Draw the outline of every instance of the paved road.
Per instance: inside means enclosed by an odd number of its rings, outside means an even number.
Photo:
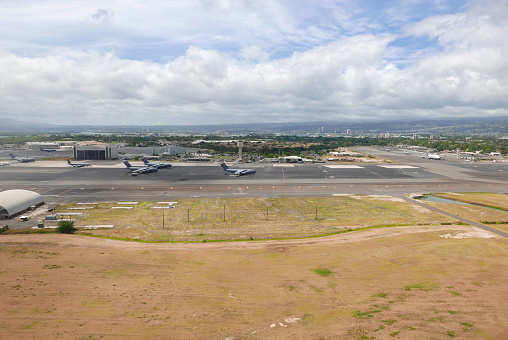
[[[465,223],[482,229],[496,234],[504,237],[508,238],[508,233],[495,229],[478,222],[470,220],[454,214],[447,212],[443,210],[426,204],[420,201],[408,198],[404,196],[399,196],[409,202],[421,206],[438,213],[448,216]]]

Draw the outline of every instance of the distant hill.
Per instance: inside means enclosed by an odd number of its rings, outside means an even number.
[[[181,126],[169,125],[147,126],[119,125],[59,125],[23,122],[8,118],[0,118],[0,132],[51,133],[116,132],[163,132],[212,133],[222,131],[229,134],[239,133],[243,134],[250,133],[278,133],[291,134],[316,133],[320,132],[327,133],[341,133],[350,130],[355,133],[371,134],[384,133],[396,133],[407,134],[418,133],[441,134],[488,135],[508,135],[508,117],[498,117],[496,118],[471,118],[435,120],[401,121],[375,121],[353,123],[349,122],[331,121],[291,123],[224,124],[218,125],[189,125]]]

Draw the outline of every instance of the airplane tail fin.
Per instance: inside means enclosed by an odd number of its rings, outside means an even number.
[[[13,159],[15,159],[16,158],[13,153],[10,153],[9,156]]]
[[[147,159],[145,158],[144,158],[141,160],[145,163],[143,164],[148,164],[149,163]]]
[[[71,164],[71,162],[68,158],[67,160],[67,163],[70,164]]]
[[[227,170],[229,167],[223,162],[219,164],[221,165],[221,167],[225,170]]]
[[[127,161],[122,162],[129,168],[131,167],[130,163]]]

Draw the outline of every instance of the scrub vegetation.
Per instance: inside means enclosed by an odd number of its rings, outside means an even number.
[[[355,195],[350,196],[304,198],[304,197],[226,199],[214,198],[183,198],[175,199],[174,208],[168,209],[168,204],[161,202],[113,202],[88,205],[82,210],[76,210],[85,206],[77,203],[63,204],[57,207],[57,214],[80,211],[84,213],[75,217],[75,226],[92,225],[116,225],[112,230],[88,230],[79,232],[93,235],[159,242],[164,241],[199,241],[268,239],[310,237],[338,233],[361,228],[409,225],[453,224],[457,221],[397,198],[388,196],[369,196]]]

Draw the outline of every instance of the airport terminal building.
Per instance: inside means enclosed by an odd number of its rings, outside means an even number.
[[[35,192],[28,190],[23,190],[17,189],[15,190],[9,190],[0,192],[0,219],[9,219],[13,217],[21,214],[45,203],[41,195]]]

